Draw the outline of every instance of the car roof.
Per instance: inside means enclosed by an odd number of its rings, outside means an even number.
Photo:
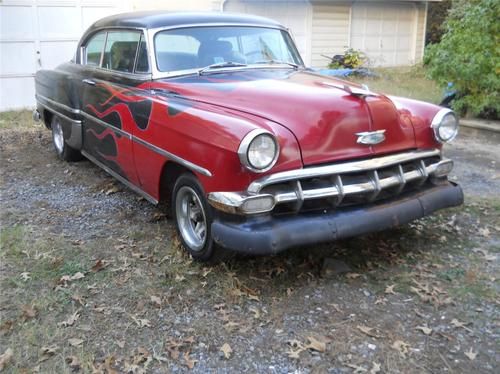
[[[101,19],[96,22],[87,30],[87,34],[93,30],[106,27],[124,27],[145,28],[150,29],[154,28],[183,26],[205,24],[234,24],[266,26],[277,27],[284,27],[275,21],[262,17],[234,13],[210,12],[170,12],[157,10],[155,11],[145,11],[125,13],[109,16]]]

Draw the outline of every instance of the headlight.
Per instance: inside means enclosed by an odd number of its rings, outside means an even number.
[[[248,133],[241,142],[238,151],[240,161],[246,168],[254,172],[262,173],[273,167],[277,160],[279,153],[279,146],[274,136],[266,130],[256,129]]]
[[[432,121],[431,127],[433,128],[434,133],[436,140],[442,143],[449,142],[453,140],[457,136],[459,124],[457,116],[455,114],[452,110],[444,108],[437,113]]]

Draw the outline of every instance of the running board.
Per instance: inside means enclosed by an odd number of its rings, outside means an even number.
[[[126,179],[90,155],[86,152],[82,150],[81,153],[84,156],[89,160],[101,168],[116,179],[129,188],[143,197],[150,202],[156,205],[158,204],[158,200],[153,197],[135,185],[130,182]]]

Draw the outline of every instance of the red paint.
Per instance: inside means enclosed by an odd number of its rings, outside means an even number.
[[[101,112],[93,107],[89,108],[100,118],[112,112],[118,113],[124,131],[210,171],[212,178],[196,173],[207,193],[214,191],[244,191],[250,182],[264,175],[248,171],[242,166],[237,155],[237,150],[241,140],[247,133],[256,128],[265,128],[277,136],[281,150],[277,165],[266,174],[314,165],[420,148],[434,148],[440,145],[433,138],[430,122],[440,107],[407,99],[392,98],[398,102],[397,108],[389,98],[382,96],[360,98],[332,85],[346,82],[305,72],[267,71],[248,71],[236,73],[162,80],[144,83],[136,88],[122,89],[112,86],[104,86],[110,93],[103,106],[117,98],[123,101]],[[168,159],[134,141],[133,151],[122,149],[118,140],[119,153],[133,154],[134,160],[127,158],[117,160],[133,181],[154,198],[160,198],[160,176]],[[127,103],[151,100],[152,106],[147,129],[141,130],[136,124]],[[386,129],[386,142],[371,147],[357,143],[357,132],[372,131]],[[152,94],[151,90],[159,90],[165,94]],[[166,94],[174,91],[176,96]]]

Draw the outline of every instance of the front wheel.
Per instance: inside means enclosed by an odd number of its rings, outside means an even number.
[[[174,217],[178,235],[184,247],[194,259],[202,262],[213,261],[217,261],[222,259],[222,254],[226,252],[221,248],[217,247],[213,240],[211,233],[211,225],[213,221],[211,208],[207,202],[201,185],[194,175],[189,173],[185,173],[178,178],[174,186],[172,194],[172,216]]]
[[[82,159],[81,153],[77,150],[71,147],[67,144],[65,140],[63,127],[60,118],[56,115],[54,115],[51,122],[52,138],[55,150],[59,158],[65,161],[78,161]]]

